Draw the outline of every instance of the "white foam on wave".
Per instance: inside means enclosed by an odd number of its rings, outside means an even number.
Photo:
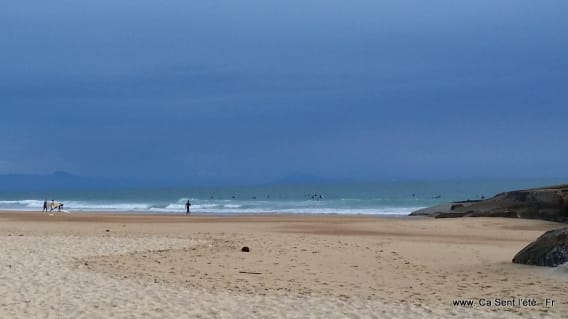
[[[27,199],[23,199],[25,200],[0,200],[0,207],[11,207],[20,206],[32,208],[35,207],[42,207],[43,205],[43,201],[37,200]]]
[[[73,201],[60,200],[56,202],[63,202],[65,209],[68,209],[82,211],[132,211],[147,210],[152,206],[147,203],[127,203],[105,202],[74,201]],[[0,209],[15,210],[41,210],[43,206],[43,200],[33,200],[28,199],[24,200],[0,200]],[[48,201],[48,205],[52,202]]]
[[[191,212],[199,214],[274,214],[278,213],[293,214],[335,214],[358,215],[405,215],[424,207],[347,207],[343,205],[340,207],[334,206],[332,202],[320,201],[316,202],[312,201],[250,201],[238,202],[226,200],[212,202],[208,201],[199,202],[199,200],[192,199]],[[62,200],[67,211],[79,211],[140,212],[169,213],[185,212],[185,198],[177,201],[163,204],[143,202],[89,201],[72,200],[68,201]],[[25,200],[0,200],[0,209],[25,211],[26,210],[41,210],[44,200],[23,199]]]
[[[129,203],[97,202],[73,201],[63,201],[65,207],[69,209],[80,210],[89,210],[94,211],[98,210],[105,211],[103,210],[122,211],[130,211],[145,210],[150,209],[151,205],[147,203]]]
[[[182,205],[184,204],[175,203],[177,204],[170,204],[163,208],[155,207],[151,207],[152,210],[157,209],[167,209],[174,210],[179,209],[184,206]]]
[[[236,204],[227,204],[222,206],[225,208],[240,208],[244,205]]]

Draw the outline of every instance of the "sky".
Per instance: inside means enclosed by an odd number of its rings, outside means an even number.
[[[489,0],[467,1],[431,1],[243,0],[179,1],[173,0],[23,1],[4,2],[0,11],[0,174],[67,172],[84,176],[239,183],[260,183],[311,176],[337,180],[359,180],[568,177],[566,134],[568,130],[568,25],[566,1]]]

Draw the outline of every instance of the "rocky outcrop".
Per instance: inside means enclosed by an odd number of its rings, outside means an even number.
[[[504,217],[519,218],[538,219],[562,222],[568,222],[568,185],[553,186],[533,189],[504,192],[486,200],[474,201],[455,202],[415,211],[409,215],[413,216],[429,216],[439,218],[472,217]]]
[[[547,232],[519,252],[513,259],[513,263],[532,265],[555,267],[568,262],[568,227],[560,229],[552,230]]]

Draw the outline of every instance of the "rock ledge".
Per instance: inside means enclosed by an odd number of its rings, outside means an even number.
[[[539,219],[560,222],[568,222],[568,184],[552,186],[547,187],[501,193],[491,198],[485,200],[456,202],[449,203],[429,208],[422,209],[411,213],[410,216],[428,216],[438,218],[477,217],[505,217],[516,218]]]

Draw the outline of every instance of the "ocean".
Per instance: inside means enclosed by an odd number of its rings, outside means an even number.
[[[303,185],[278,185],[215,187],[184,187],[121,189],[65,190],[22,192],[0,192],[0,210],[29,211],[41,211],[44,199],[49,201],[53,200],[64,203],[64,211],[69,213],[92,212],[109,212],[167,214],[183,214],[185,210],[184,205],[188,199],[192,203],[191,212],[198,215],[263,214],[285,213],[290,214],[317,214],[406,215],[415,210],[451,201],[486,198],[491,197],[500,192],[566,183],[567,179],[529,179],[531,180],[453,181],[396,181],[376,183],[323,184]]]

